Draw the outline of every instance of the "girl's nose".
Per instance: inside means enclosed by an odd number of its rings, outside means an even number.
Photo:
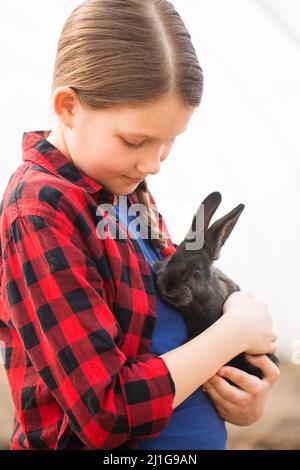
[[[139,162],[136,166],[137,171],[142,174],[157,174],[160,170],[161,162],[164,161],[167,156],[170,149],[163,145],[153,152],[153,148],[149,151],[147,155],[144,155],[143,161]]]
[[[155,174],[159,173],[160,169],[160,160],[161,159],[156,156],[155,158],[151,158],[151,161],[149,158],[142,162],[140,162],[136,165],[136,169],[139,174],[144,174],[146,175],[151,174]]]

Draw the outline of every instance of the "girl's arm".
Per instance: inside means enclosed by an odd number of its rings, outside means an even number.
[[[161,356],[166,363],[175,383],[175,388],[176,392],[173,404],[174,409],[179,405],[190,395],[205,382],[215,374],[225,363],[229,361],[241,352],[242,352],[244,345],[239,333],[238,325],[232,325],[231,320],[229,316],[223,316],[216,322],[206,330],[191,340],[179,347],[166,353]],[[238,338],[234,342],[232,338]]]

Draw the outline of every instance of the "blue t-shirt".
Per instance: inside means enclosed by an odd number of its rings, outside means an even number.
[[[200,387],[179,405],[175,409],[169,423],[157,437],[139,441],[138,449],[192,450],[209,449],[222,450],[226,449],[227,433],[224,421],[217,413],[210,399]],[[151,343],[151,352],[157,355],[161,355],[177,347],[181,346],[187,337],[187,330],[182,316],[177,310],[165,302],[157,290],[156,301],[156,307],[157,317]],[[153,272],[152,263],[162,257],[159,249],[153,246],[150,240],[135,236],[135,239],[138,243],[152,272]],[[115,208],[122,226],[126,227],[126,215],[128,225],[134,217],[127,214],[116,205]],[[136,236],[137,231],[131,230]]]

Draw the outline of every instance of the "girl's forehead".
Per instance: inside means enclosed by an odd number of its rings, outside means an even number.
[[[182,105],[177,99],[168,99],[167,100],[148,103],[141,105],[128,105],[116,106],[95,112],[95,119],[100,121],[103,119],[114,128],[134,137],[149,139],[155,139],[162,135],[162,133],[168,135],[170,139],[184,132],[187,128],[195,108]]]

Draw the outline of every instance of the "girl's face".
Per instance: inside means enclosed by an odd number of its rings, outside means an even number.
[[[191,107],[184,107],[175,94],[168,95],[150,104],[126,107],[122,106],[114,107],[104,110],[95,110],[81,106],[75,92],[68,87],[60,87],[54,92],[54,108],[58,118],[57,122],[47,139],[64,153],[78,167],[89,176],[96,180],[109,191],[117,195],[126,195],[132,193],[141,181],[150,174],[157,174],[160,170],[160,165],[167,157],[178,134],[184,132],[195,109]]]

